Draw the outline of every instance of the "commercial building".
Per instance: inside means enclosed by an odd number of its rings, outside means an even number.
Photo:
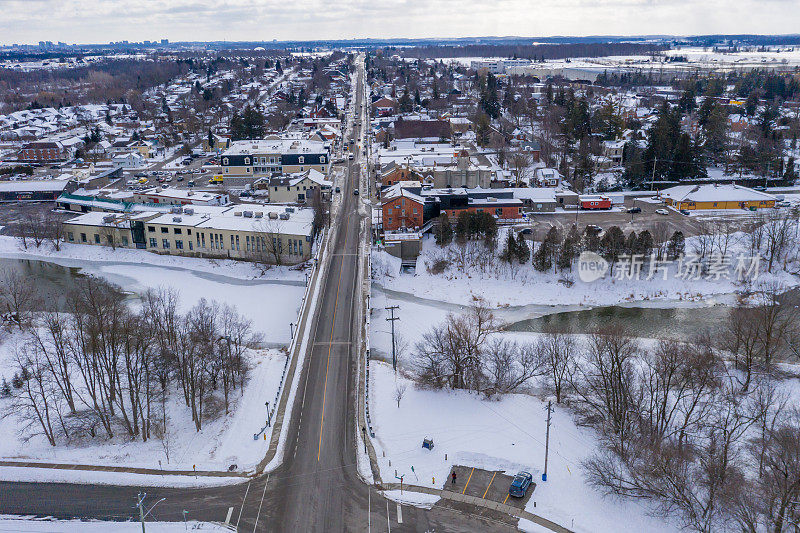
[[[330,168],[330,157],[324,142],[302,139],[264,139],[232,142],[227,150],[221,154],[220,160],[224,185],[241,186],[253,183],[257,177],[269,177],[276,174],[287,174],[298,173],[313,169],[327,175]]]
[[[230,199],[227,193],[221,193],[197,191],[190,189],[185,189],[154,187],[133,194],[133,202],[142,203],[174,205],[193,205],[216,206],[224,206],[230,204]]]
[[[145,249],[160,254],[254,260],[284,264],[296,264],[310,259],[313,245],[313,210],[277,205],[241,204],[227,207],[213,206],[175,207],[172,212],[143,211],[132,213],[114,213],[90,212],[66,221],[64,227],[67,242],[112,247]]]
[[[6,181],[0,182],[0,202],[36,202],[55,201],[62,193],[74,191],[77,187],[77,182],[70,180],[20,180],[18,181]]]
[[[731,209],[771,208],[775,206],[777,198],[769,194],[735,184],[704,184],[702,185],[681,185],[662,190],[658,193],[664,200],[666,204],[682,210]]]
[[[66,152],[59,143],[50,141],[39,141],[29,143],[23,146],[19,152],[17,158],[19,162],[46,163],[57,162],[66,160]]]
[[[287,176],[283,176],[266,179],[256,182],[256,188],[262,188],[262,185],[268,189],[270,203],[292,203],[303,204],[310,200],[314,191],[318,190],[323,194],[329,195],[332,187],[332,182],[326,179],[322,173],[314,169],[310,169],[302,173],[294,174]]]

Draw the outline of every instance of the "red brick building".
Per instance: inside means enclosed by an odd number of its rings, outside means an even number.
[[[407,166],[396,165],[395,163],[391,163],[382,169],[380,178],[382,186],[387,187],[394,185],[402,181],[422,181],[422,176],[418,174]]]
[[[51,162],[62,161],[66,159],[63,148],[57,143],[48,141],[46,142],[41,141],[29,143],[23,146],[18,155],[18,160],[26,162],[48,163]]]
[[[387,191],[382,200],[382,217],[384,230],[397,230],[401,228],[415,229],[423,226],[423,217],[424,199],[420,196],[407,189],[396,187]]]

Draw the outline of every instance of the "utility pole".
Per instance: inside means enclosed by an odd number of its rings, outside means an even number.
[[[137,505],[139,510],[140,520],[142,528],[142,533],[145,533],[145,523],[144,518],[143,501],[146,496],[146,493],[142,494],[141,492],[137,494]]]
[[[394,316],[394,310],[399,309],[399,305],[395,305],[384,308],[390,312],[392,316],[385,319],[391,323],[392,345],[392,358],[393,370],[396,371],[397,363],[396,351],[395,332],[395,327],[394,322],[400,318]]]
[[[654,157],[652,174],[651,179],[651,191],[655,190],[654,189],[654,183],[657,160],[657,157]]]
[[[547,410],[546,436],[546,447],[545,454],[544,471],[542,475],[542,481],[547,481],[547,472],[549,449],[549,437],[551,420],[551,416],[552,408],[551,401],[548,401]]]

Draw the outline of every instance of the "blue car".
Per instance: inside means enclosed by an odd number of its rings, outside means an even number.
[[[514,478],[509,488],[509,495],[511,496],[520,498],[525,497],[528,489],[532,483],[532,476],[529,472],[521,471]]]

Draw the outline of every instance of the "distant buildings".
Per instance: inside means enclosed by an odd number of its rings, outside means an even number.
[[[18,153],[18,161],[32,163],[49,163],[63,161],[67,159],[67,155],[64,149],[59,143],[50,141],[39,141],[25,144]]]

